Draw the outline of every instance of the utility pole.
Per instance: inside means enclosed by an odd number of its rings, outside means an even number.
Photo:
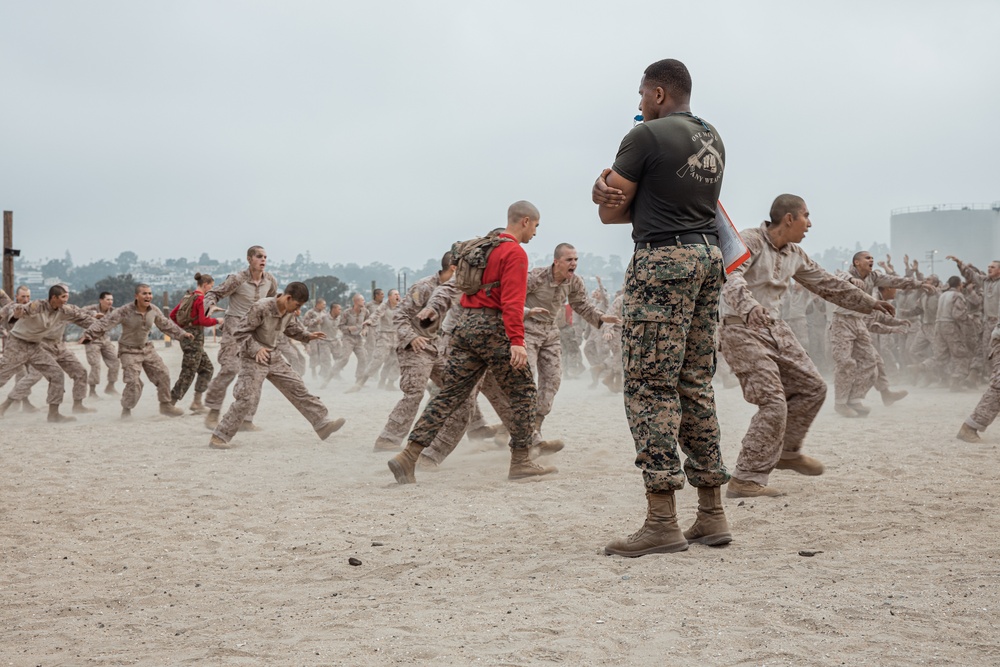
[[[3,290],[13,298],[14,296],[14,258],[20,256],[20,251],[13,248],[13,211],[3,211],[3,253],[2,276]]]
[[[928,275],[934,275],[934,263],[936,254],[938,254],[938,250],[928,250],[925,254],[925,258],[929,261],[930,267],[930,271]]]

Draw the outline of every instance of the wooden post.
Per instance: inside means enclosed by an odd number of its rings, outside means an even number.
[[[3,290],[13,299],[15,295],[14,282],[14,258],[15,252],[13,248],[13,211],[3,211],[3,255],[2,274]]]
[[[163,310],[164,314],[168,316],[170,311],[169,300],[169,292],[165,290],[163,293]],[[165,347],[171,347],[172,343],[171,336],[164,334]]]

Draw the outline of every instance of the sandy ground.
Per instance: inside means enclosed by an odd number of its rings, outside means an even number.
[[[238,435],[232,451],[211,450],[200,417],[161,418],[149,384],[132,422],[121,423],[116,399],[93,402],[100,411],[69,425],[48,426],[43,414],[7,413],[0,452],[0,665],[528,665],[1000,665],[997,625],[1000,596],[997,464],[999,434],[988,432],[983,445],[962,444],[953,436],[979,394],[923,389],[889,409],[876,403],[865,421],[839,418],[828,400],[807,442],[807,451],[827,463],[827,474],[814,479],[779,470],[771,481],[790,492],[785,498],[725,502],[736,541],[722,550],[695,545],[685,553],[625,559],[601,554],[606,541],[639,528],[646,505],[620,398],[581,379],[565,382],[545,433],[567,440],[567,450],[551,458],[560,474],[528,483],[506,482],[507,451],[465,440],[438,473],[418,473],[418,485],[398,486],[372,444],[399,393],[371,388],[345,396],[346,381],[318,393],[347,426],[324,443],[272,387],[266,394],[256,421],[264,431]],[[726,461],[732,466],[751,411],[736,388],[717,391]],[[679,516],[684,526],[692,521],[697,494],[689,487],[679,494]],[[181,356],[176,346],[163,352],[174,374]],[[43,384],[32,397],[42,403]]]

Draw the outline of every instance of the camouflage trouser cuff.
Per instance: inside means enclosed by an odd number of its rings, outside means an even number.
[[[767,486],[769,478],[769,473],[735,471],[731,477],[743,481],[755,482],[763,486]]]
[[[987,427],[980,425],[974,421],[970,418],[966,419],[964,423],[971,428],[977,431],[985,431]]]
[[[683,473],[671,473],[664,471],[643,471],[643,478],[646,491],[652,493],[661,493],[677,491],[683,488],[685,479]]]

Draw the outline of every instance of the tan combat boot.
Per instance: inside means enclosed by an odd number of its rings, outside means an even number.
[[[94,413],[98,411],[96,409],[85,407],[82,401],[74,401],[71,410],[74,414],[81,414]]]
[[[222,449],[228,449],[232,448],[232,445],[219,437],[213,434],[210,439],[209,445],[211,448]]]
[[[778,497],[786,495],[784,492],[774,487],[764,485],[751,481],[743,480],[733,477],[727,485],[727,489],[726,496],[730,498],[765,497]]]
[[[530,460],[530,448],[511,448],[511,459],[508,477],[509,480],[518,480],[533,477],[537,477],[557,472],[556,467],[548,467],[539,465]]]
[[[88,397],[96,400],[100,400],[100,397],[98,393],[95,385],[89,385],[89,390]]]
[[[872,409],[864,405],[859,399],[854,401],[848,401],[847,406],[848,407],[856,412],[858,416],[863,417],[867,417],[870,413]]]
[[[647,493],[648,508],[646,521],[640,530],[627,537],[612,541],[604,549],[605,555],[617,555],[629,557],[636,557],[656,553],[670,553],[688,550],[688,542],[678,525],[676,519],[675,496],[673,491],[659,493]]]
[[[16,402],[8,397],[0,406],[0,418],[7,412],[7,410]]]
[[[106,386],[104,392],[107,395],[120,395],[115,386],[114,382],[109,381]]]
[[[551,440],[541,440],[530,448],[530,458],[534,459],[540,456],[555,454],[564,448],[564,442],[560,439],[555,439]]]
[[[491,425],[484,425],[477,428],[468,430],[466,434],[470,440],[481,440],[492,439],[496,434],[498,427]]]
[[[204,424],[206,428],[210,430],[214,430],[218,426],[220,418],[220,411],[216,409],[210,409],[205,418]]]
[[[721,546],[732,542],[732,537],[721,500],[721,489],[717,487],[698,487],[698,508],[694,524],[683,533],[688,542],[696,542],[710,546]]]
[[[964,442],[974,443],[982,442],[977,430],[963,423],[956,437]]]
[[[394,451],[398,452],[400,448],[400,445],[387,438],[379,436],[374,443],[373,451]]]
[[[130,420],[132,416],[131,409],[126,408],[122,408],[120,419],[123,420]]]
[[[38,412],[39,409],[32,404],[29,399],[26,398],[21,400],[21,411],[25,413],[33,413]]]
[[[904,390],[894,391],[888,389],[880,392],[882,399],[882,401],[885,406],[889,406],[902,399],[908,395],[908,391]]]
[[[405,449],[388,461],[388,466],[390,470],[399,484],[415,483],[415,466],[424,447],[411,441],[407,443]]]
[[[159,411],[161,415],[173,417],[181,416],[185,413],[183,410],[170,403],[159,403]]]
[[[49,411],[47,417],[47,421],[53,423],[59,423],[72,422],[76,421],[76,418],[71,416],[65,416],[59,413],[59,406],[55,404],[49,404]]]
[[[343,418],[338,418],[334,420],[326,422],[316,429],[316,431],[320,438],[325,441],[330,435],[340,429],[345,423],[347,421]]]
[[[823,464],[816,459],[805,455],[801,455],[791,458],[780,458],[775,467],[777,469],[783,469],[792,470],[801,474],[811,476],[817,476],[823,474],[824,470]]]
[[[860,416],[854,409],[846,404],[835,404],[834,408],[837,414],[845,417],[852,418],[856,418]]]
[[[190,411],[195,414],[203,414],[207,412],[207,407],[206,409],[203,403],[203,392],[195,392],[194,397],[192,403],[189,408]]]

